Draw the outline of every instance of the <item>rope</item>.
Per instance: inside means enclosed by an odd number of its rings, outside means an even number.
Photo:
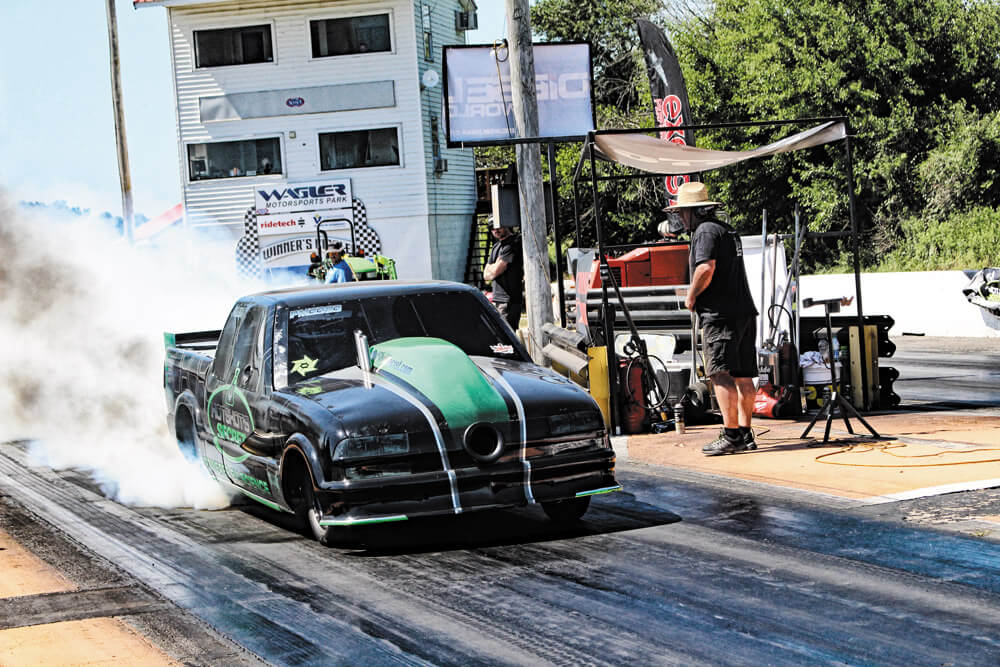
[[[896,465],[851,463],[823,460],[829,457],[852,452],[862,454],[877,451],[899,458],[906,459],[931,458],[948,454],[968,454],[982,452],[1000,451],[1000,448],[978,448],[967,450],[946,450],[934,453],[924,454],[905,455],[895,454],[891,450],[905,448],[909,445],[898,442],[871,444],[850,444],[836,451],[819,455],[814,459],[818,462],[833,465],[876,468],[913,468],[979,464],[980,463],[1000,462],[1000,458],[971,461],[959,461],[916,464],[902,464]],[[855,449],[860,447],[865,447],[865,449]]]
[[[507,57],[500,58],[499,53],[501,48],[507,51],[507,45],[506,40],[499,39],[494,41],[492,51],[495,61],[498,79],[498,85],[500,92],[500,106],[502,107],[509,137],[514,139],[514,134],[511,129],[505,98],[502,81],[502,77],[500,69],[500,62],[506,62],[509,58],[509,49]]]
[[[1000,458],[969,461],[941,461],[933,463],[914,464],[872,464],[831,461],[826,459],[842,454],[851,453],[864,454],[876,451],[898,458],[905,459],[933,458],[949,454],[961,455],[985,452],[998,452],[1000,448],[977,448],[965,450],[945,450],[933,453],[904,455],[898,454],[891,450],[905,449],[909,444],[896,441],[884,443],[854,443],[847,445],[836,451],[824,453],[815,457],[816,461],[824,464],[857,467],[882,468],[916,468],[979,464],[1000,462]],[[759,429],[753,428],[755,441],[775,444],[797,442],[800,438],[762,438],[764,434],[768,433],[772,430],[768,428]]]

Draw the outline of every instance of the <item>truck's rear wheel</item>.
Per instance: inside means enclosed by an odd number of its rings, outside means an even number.
[[[547,502],[542,502],[542,508],[546,515],[553,521],[560,523],[572,523],[580,520],[587,511],[591,500],[590,495],[578,498],[573,498],[564,500]]]
[[[194,421],[189,410],[183,407],[178,409],[175,424],[175,430],[178,447],[185,459],[192,462],[196,462],[199,458],[197,449],[197,445]]]

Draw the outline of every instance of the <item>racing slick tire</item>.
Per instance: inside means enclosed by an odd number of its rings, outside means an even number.
[[[336,546],[339,532],[332,527],[320,525],[319,521],[321,516],[321,512],[314,493],[310,484],[305,484],[306,494],[309,504],[309,508],[306,513],[306,521],[309,529],[313,537],[323,546]]]
[[[345,529],[319,525],[321,511],[313,487],[312,478],[307,465],[303,459],[296,457],[293,470],[288,472],[287,481],[283,482],[286,502],[293,510],[298,520],[299,528],[302,533],[315,539],[324,546],[337,546],[343,543],[349,531]]]
[[[175,430],[177,445],[185,460],[196,463],[199,459],[194,420],[187,408],[178,408],[175,424]]]
[[[543,510],[550,520],[560,523],[572,523],[580,520],[588,510],[591,498],[588,496],[577,498],[573,498],[565,500],[546,502],[541,503]]]

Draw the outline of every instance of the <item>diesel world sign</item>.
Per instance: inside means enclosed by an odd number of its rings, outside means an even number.
[[[255,207],[257,215],[287,214],[308,211],[351,208],[352,204],[351,184],[349,178],[341,181],[328,181],[263,187],[255,189]]]
[[[497,144],[524,138],[519,135],[514,118],[511,91],[509,56],[504,47],[471,46],[467,47],[445,47],[445,93],[447,101],[446,119],[449,145]],[[594,128],[591,80],[590,46],[585,43],[533,44],[536,74],[535,83],[539,120],[538,139],[581,138]]]

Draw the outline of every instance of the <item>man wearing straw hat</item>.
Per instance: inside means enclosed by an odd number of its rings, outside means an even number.
[[[680,225],[691,233],[689,260],[690,286],[685,303],[688,309],[697,312],[703,328],[703,357],[706,375],[711,378],[724,423],[724,429],[717,439],[702,448],[704,454],[712,457],[756,448],[751,426],[755,391],[752,378],[758,375],[756,341],[756,311],[746,275],[740,238],[728,223],[728,218],[720,203],[709,200],[706,186],[699,182],[686,182],[679,187],[677,201],[666,209],[671,228]]]

